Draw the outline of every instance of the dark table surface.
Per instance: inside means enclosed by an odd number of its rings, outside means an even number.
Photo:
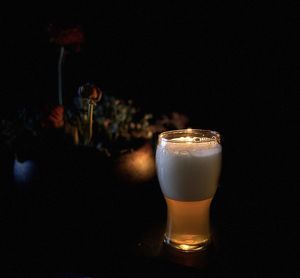
[[[132,185],[111,182],[111,173],[105,168],[91,176],[89,170],[81,171],[72,165],[67,173],[46,171],[27,184],[15,184],[10,173],[3,179],[1,197],[1,244],[3,277],[77,277],[72,275],[84,275],[81,277],[123,277],[129,275],[139,275],[185,277],[237,276],[242,277],[266,277],[277,273],[284,273],[285,277],[296,277],[295,259],[296,247],[289,223],[292,217],[286,214],[286,209],[278,209],[278,205],[282,206],[285,202],[277,203],[277,199],[264,201],[270,187],[261,190],[260,195],[255,195],[257,188],[249,186],[254,182],[250,178],[244,179],[245,173],[239,173],[233,178],[228,168],[223,171],[220,184],[211,207],[212,244],[206,251],[191,253],[178,252],[164,245],[163,240],[166,218],[166,205],[156,177],[146,183]],[[9,165],[5,172],[9,173]]]

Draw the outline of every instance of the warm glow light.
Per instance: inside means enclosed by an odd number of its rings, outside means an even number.
[[[145,181],[153,177],[155,173],[155,164],[153,152],[151,145],[145,145],[139,149],[130,153],[124,155],[120,162],[119,167],[120,173],[125,175],[131,180],[136,182],[140,182]]]
[[[133,169],[137,171],[143,176],[147,176],[147,175],[152,173],[153,163],[153,159],[147,150],[142,148],[143,149],[141,149],[137,151],[132,154],[132,159],[131,163],[130,163]]]
[[[193,248],[189,245],[183,244],[181,244],[178,246],[181,250],[188,251]]]
[[[188,142],[193,142],[194,137],[190,137],[188,136],[186,137],[182,137],[176,138],[176,140],[173,139],[173,141],[177,141],[175,142],[179,141]]]

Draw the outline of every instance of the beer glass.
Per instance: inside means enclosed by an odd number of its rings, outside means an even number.
[[[159,136],[156,152],[156,162],[158,177],[161,189],[166,201],[168,210],[167,219],[167,223],[164,240],[165,243],[180,250],[188,252],[205,249],[208,245],[210,241],[210,205],[217,188],[221,167],[221,153],[220,134],[214,131],[197,129],[183,129],[163,132]]]

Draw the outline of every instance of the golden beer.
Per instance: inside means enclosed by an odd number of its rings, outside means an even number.
[[[221,165],[221,153],[220,136],[217,132],[202,130],[188,129],[182,130],[165,132],[160,135],[156,153],[156,162],[159,182],[167,204],[168,212],[167,225],[165,235],[165,243],[183,251],[191,251],[200,250],[206,247],[210,240],[210,226],[209,215],[211,202],[217,188]]]

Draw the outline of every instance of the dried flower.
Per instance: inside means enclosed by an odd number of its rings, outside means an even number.
[[[63,27],[55,24],[49,24],[48,30],[50,37],[50,42],[54,43],[60,46],[60,50],[58,62],[58,101],[59,105],[63,105],[62,84],[62,71],[63,59],[66,53],[66,49],[71,47],[75,49],[75,53],[80,51],[80,47],[84,40],[84,35],[80,27],[80,26]]]
[[[41,125],[44,128],[60,128],[64,126],[64,107],[59,105],[58,105],[49,110],[47,108],[45,115],[42,120]]]
[[[97,104],[95,103],[99,102],[102,96],[102,91],[96,86],[90,83],[88,83],[84,85],[80,87],[79,86],[78,95],[83,98],[91,100],[90,101],[90,103]]]
[[[82,133],[83,140],[84,144],[89,144],[92,138],[93,134],[93,124],[94,106],[95,106],[97,102],[99,102],[102,96],[102,92],[98,87],[93,84],[89,83],[88,83],[78,88],[78,96],[79,96],[81,100],[81,104],[82,112],[83,114],[81,118],[82,120],[82,130],[84,130]]]
[[[54,43],[60,46],[75,46],[75,51],[78,52],[80,51],[80,47],[81,45],[84,41],[84,34],[81,29],[80,26],[75,26],[71,27],[63,28],[60,26],[52,24],[50,24],[48,28],[48,29],[50,36],[50,42]]]

